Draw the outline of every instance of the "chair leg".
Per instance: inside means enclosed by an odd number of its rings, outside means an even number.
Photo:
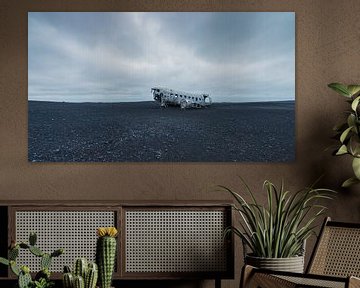
[[[215,288],[221,288],[221,279],[220,278],[216,278],[215,281]]]

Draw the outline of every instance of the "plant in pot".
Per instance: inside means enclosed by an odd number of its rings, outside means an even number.
[[[226,229],[225,234],[232,233],[241,238],[244,246],[244,253],[245,263],[256,267],[274,270],[283,271],[298,272],[302,273],[304,268],[304,253],[305,241],[313,234],[316,227],[316,220],[325,213],[326,207],[317,203],[323,199],[331,199],[334,191],[327,189],[323,189],[305,188],[294,193],[285,190],[283,183],[279,189],[267,179],[264,183],[264,187],[267,195],[267,201],[266,205],[261,205],[255,197],[248,185],[242,180],[246,192],[252,200],[248,202],[243,196],[229,188],[220,185],[220,188],[230,193],[234,198],[236,202],[233,207],[240,217],[239,227],[232,226]],[[250,249],[250,253],[246,252]]]
[[[11,270],[18,278],[17,288],[49,288],[54,286],[54,282],[50,278],[51,274],[50,270],[50,266],[54,257],[58,257],[64,253],[64,249],[58,249],[50,253],[45,253],[36,245],[37,241],[37,237],[36,233],[30,233],[29,238],[29,243],[21,242],[18,243],[14,242],[11,243],[8,253],[8,259],[6,258],[0,257],[0,263],[9,266]],[[40,266],[41,270],[37,272],[33,280],[30,272],[30,268],[25,265],[20,265],[16,262],[20,252],[20,249],[27,250],[35,256],[40,258]]]
[[[340,144],[334,152],[334,155],[349,155],[353,158],[352,163],[352,167],[354,176],[350,178],[343,182],[342,187],[348,187],[354,184],[360,183],[360,113],[359,103],[360,101],[360,85],[346,85],[339,83],[332,83],[327,86],[339,94],[347,98],[347,102],[349,103],[351,107],[347,114],[347,118],[345,122],[333,127],[337,134],[336,136],[339,140]]]

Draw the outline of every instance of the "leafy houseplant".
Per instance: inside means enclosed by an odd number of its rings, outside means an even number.
[[[232,226],[227,228],[225,234],[231,232],[240,237],[245,245],[253,252],[245,258],[247,264],[253,264],[248,262],[249,257],[264,258],[282,258],[303,257],[303,248],[305,242],[314,232],[315,225],[314,223],[317,218],[324,213],[326,207],[318,204],[318,200],[325,199],[331,199],[331,195],[334,191],[326,189],[305,188],[295,193],[284,190],[283,182],[279,189],[267,179],[264,183],[264,188],[267,194],[267,202],[265,206],[261,205],[256,199],[253,193],[247,184],[242,180],[246,191],[252,201],[247,201],[238,193],[224,186],[220,186],[221,189],[230,193],[234,198],[236,202],[233,206],[240,216],[239,227]],[[302,272],[303,266],[303,258],[300,261],[300,267],[293,271]]]
[[[18,288],[48,288],[53,286],[54,284],[50,279],[51,274],[49,270],[53,257],[57,257],[63,254],[63,249],[58,249],[54,251],[50,254],[44,252],[36,246],[37,237],[35,233],[30,233],[29,240],[28,244],[23,242],[17,243],[12,243],[9,249],[8,255],[8,259],[0,257],[0,263],[10,266],[11,270],[18,278]],[[20,249],[25,249],[34,255],[41,258],[40,264],[41,269],[35,276],[34,281],[31,276],[29,267],[25,265],[20,267],[16,262]]]
[[[359,106],[360,98],[360,85],[346,85],[339,83],[332,83],[328,85],[328,86],[339,94],[347,98],[347,102],[351,105],[351,110],[348,112],[347,121],[333,128],[338,134],[340,145],[333,154],[338,155],[344,155],[348,154],[353,157],[352,166],[355,177],[352,177],[343,182],[342,186],[345,187],[360,183],[360,110]]]

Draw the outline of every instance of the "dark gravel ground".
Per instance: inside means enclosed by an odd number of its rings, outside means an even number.
[[[295,101],[283,102],[247,103],[215,103],[210,107],[203,109],[191,109],[182,111],[179,107],[160,108],[156,102],[111,103],[65,103],[29,101],[29,120],[28,157],[31,162],[163,162],[171,161],[196,162],[282,162],[295,160]]]

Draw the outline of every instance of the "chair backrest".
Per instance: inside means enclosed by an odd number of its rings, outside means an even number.
[[[310,260],[307,273],[322,275],[337,276],[353,276],[360,277],[360,223],[351,223],[333,222],[330,218],[326,218],[321,230],[321,232]]]

